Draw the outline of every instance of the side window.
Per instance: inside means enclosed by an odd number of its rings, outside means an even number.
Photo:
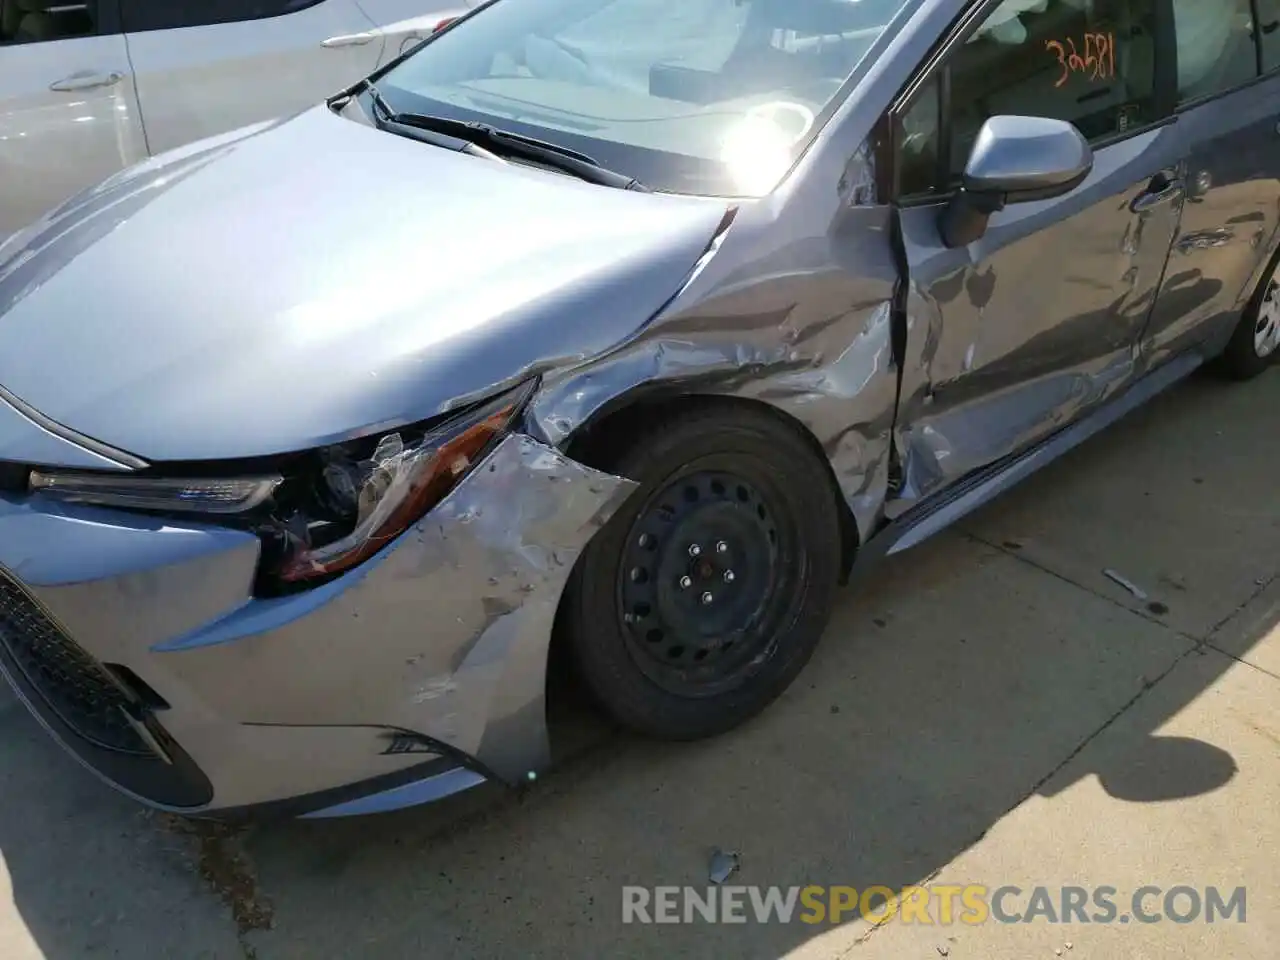
[[[914,195],[947,188],[961,173],[983,122],[995,115],[1038,116],[1071,121],[1091,143],[1121,135],[1155,120],[1155,9],[1159,0],[1004,0],[974,28],[943,65],[949,88],[946,98],[936,96],[937,82],[921,91],[901,119],[899,134],[899,194]],[[949,144],[939,142],[946,126],[950,129]]]
[[[1262,60],[1263,71],[1268,73],[1280,69],[1280,0],[1257,0],[1256,5],[1258,20],[1257,28],[1261,38]]]
[[[1090,141],[1106,139],[1155,120],[1155,31],[1153,23],[1155,0],[1004,0],[958,50],[951,65],[952,140],[949,172],[959,176],[982,124],[991,116],[1003,114],[1038,116],[1071,121]]]
[[[898,176],[897,193],[901,196],[917,196],[930,193],[948,179],[939,166],[941,131],[940,117],[942,112],[941,85],[935,76],[919,89],[913,97],[910,106],[902,113],[898,135],[897,166]]]
[[[1251,0],[1173,0],[1177,55],[1178,94],[1180,103],[1227,91],[1257,77]]]
[[[0,0],[0,45],[53,41],[95,35],[97,31],[96,2],[62,2],[58,0]]]
[[[139,32],[151,30],[168,29],[261,19],[291,13],[313,5],[324,0],[122,0],[122,18],[125,32]]]

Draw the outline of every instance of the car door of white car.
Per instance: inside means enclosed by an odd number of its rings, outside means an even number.
[[[124,28],[135,73],[148,144],[153,154],[245,125],[299,112],[375,70],[381,58],[385,38],[354,0],[121,0]]]
[[[0,242],[72,195],[145,156],[146,151],[125,41],[121,34],[116,0],[0,0]]]
[[[382,59],[384,63],[400,55],[429,36],[438,27],[452,18],[459,16],[480,5],[484,0],[358,0],[362,8],[380,28],[386,37]]]

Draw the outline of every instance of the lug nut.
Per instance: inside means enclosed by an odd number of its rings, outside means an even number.
[[[723,578],[726,583],[730,583],[734,582],[735,578],[735,573],[731,570],[726,570],[723,575]]]
[[[713,595],[709,592],[702,593],[701,600],[702,604],[707,605],[712,603],[714,599]]]
[[[695,543],[690,545],[688,552],[691,557],[698,557],[701,553],[701,547]]]
[[[688,576],[682,576],[679,581],[679,586],[683,589],[688,589],[692,584],[692,579]]]
[[[721,541],[716,544],[716,552],[719,554],[724,554],[728,552],[728,546],[725,542]]]

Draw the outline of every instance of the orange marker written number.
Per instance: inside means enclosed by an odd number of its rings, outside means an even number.
[[[1086,74],[1090,80],[1115,78],[1115,41],[1113,33],[1086,33],[1083,38],[1084,54],[1079,54],[1072,38],[1066,38],[1065,43],[1054,40],[1046,41],[1046,49],[1055,55],[1062,68],[1062,75],[1053,86],[1060,87],[1066,83],[1072,73]]]

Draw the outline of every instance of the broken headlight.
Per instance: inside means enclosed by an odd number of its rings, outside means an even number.
[[[204,515],[226,524],[254,530],[265,543],[258,587],[274,592],[318,582],[352,568],[379,551],[436,505],[507,431],[534,390],[534,380],[465,411],[441,419],[291,457],[276,470],[262,475],[201,478],[34,470],[27,481],[32,493],[82,503],[139,511]]]
[[[306,474],[288,482],[281,496],[283,510],[276,511],[274,556],[267,556],[265,574],[289,585],[322,578],[347,570],[371,556],[433,508],[507,430],[532,392],[532,382],[426,429],[390,432],[374,439],[322,449]]]

